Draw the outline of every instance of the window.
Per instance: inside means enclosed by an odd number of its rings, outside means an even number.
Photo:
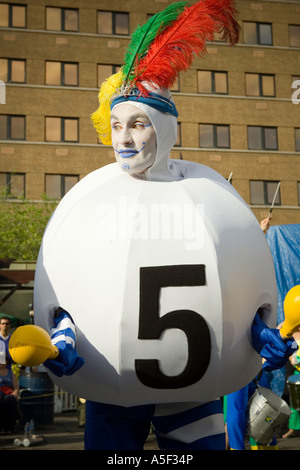
[[[300,47],[300,25],[289,25],[289,30],[290,46],[293,47]]]
[[[46,79],[45,81],[47,85],[70,86],[78,86],[78,64],[76,63],[58,62],[46,61]]]
[[[79,132],[78,131],[78,118],[71,118],[49,117],[45,117],[46,129],[46,141],[63,142],[78,142],[79,138],[78,137]]]
[[[113,74],[117,73],[120,69],[120,65],[112,65],[102,64],[98,64],[97,69],[97,83],[98,87],[100,87],[104,81],[108,78]]]
[[[244,43],[247,44],[272,45],[272,25],[267,23],[243,22]]]
[[[25,60],[13,59],[0,58],[0,79],[6,83],[25,83],[25,68],[26,62]]]
[[[273,127],[248,126],[248,149],[253,150],[278,150],[277,137],[277,129]]]
[[[297,183],[298,193],[298,205],[300,205],[300,182]]]
[[[230,148],[229,127],[228,125],[203,124],[202,124],[199,125],[200,143],[200,148]]]
[[[79,180],[79,175],[66,175],[46,174],[45,177],[45,189],[46,195],[50,198],[57,199],[61,199]]]
[[[17,5],[4,3],[0,3],[0,27],[26,28],[26,6],[22,5]]]
[[[99,34],[116,35],[129,35],[129,14],[122,12],[122,13],[106,11],[98,11],[98,15],[97,20],[98,18],[97,30]]]
[[[16,198],[25,197],[25,174],[19,173],[0,173],[0,197],[5,197]]]
[[[275,96],[275,79],[274,75],[259,74],[251,73],[245,73],[246,85],[246,96]]]
[[[298,152],[300,152],[300,128],[295,128],[295,150]]]
[[[0,115],[0,140],[25,140],[25,117],[23,116],[4,115]]]
[[[60,8],[52,7],[46,7],[46,30],[63,31],[79,31],[78,20],[79,14],[77,9]]]
[[[219,94],[228,94],[227,72],[203,71],[197,71],[198,87],[198,93]]]
[[[279,182],[277,181],[250,181],[250,203],[256,205],[271,205]],[[274,204],[275,205],[281,205],[280,189],[279,187]]]

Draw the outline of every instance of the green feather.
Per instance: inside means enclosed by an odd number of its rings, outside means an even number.
[[[172,24],[176,21],[187,5],[187,1],[180,1],[170,5],[164,10],[152,16],[148,22],[142,26],[138,26],[132,36],[132,38],[125,55],[123,70],[125,77],[125,81],[130,80],[130,75],[134,73],[134,67],[137,62],[146,55],[151,45],[158,33],[161,33],[164,29]]]

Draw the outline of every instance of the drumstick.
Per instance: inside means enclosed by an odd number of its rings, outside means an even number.
[[[283,308],[284,310],[285,319],[283,324],[279,331],[282,338],[285,340],[289,339],[293,334],[300,326],[300,285],[297,285],[289,290],[284,300]]]
[[[14,362],[15,362],[24,366],[38,366],[48,359],[54,359],[58,356],[59,352],[56,346],[52,345],[50,335],[43,329],[36,325],[25,325],[16,329],[9,340],[9,351]]]
[[[273,211],[273,209],[277,195],[277,193],[278,193],[281,182],[279,182],[276,189],[273,199],[269,213],[268,218],[269,219],[270,219],[272,211]]]

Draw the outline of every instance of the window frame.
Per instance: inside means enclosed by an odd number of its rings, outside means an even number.
[[[21,29],[26,29],[27,27],[27,5],[15,3],[5,3],[4,1],[3,5],[7,5],[8,7],[8,25],[4,27],[12,28]],[[24,13],[25,25],[23,26],[14,26],[13,23],[13,8],[15,7],[19,7],[24,8]]]
[[[130,34],[130,16],[129,12],[120,11],[102,10],[97,10],[97,34],[101,35],[116,36],[129,36]],[[110,33],[104,33],[99,31],[99,14],[101,14],[102,13],[109,13],[111,14],[112,24],[112,32]],[[122,14],[127,16],[128,22],[128,32],[125,34],[117,33],[116,30],[116,18],[118,14]]]
[[[262,126],[248,125],[247,128],[247,132],[248,150],[253,151],[277,151],[279,150],[278,145],[278,128],[274,126]],[[255,128],[260,129],[261,145],[262,146],[258,148],[250,147],[249,130],[251,128]],[[269,129],[272,129],[276,131],[276,148],[267,148],[266,145],[266,138],[265,131]]]
[[[0,194],[0,197],[7,199],[16,199],[25,198],[26,192],[26,175],[25,173],[17,172],[0,172],[1,175],[5,175],[6,182],[5,185],[5,190],[3,194],[4,195]],[[23,186],[23,190],[21,195],[16,196],[11,193],[12,177],[14,176],[22,176],[23,180],[22,184]]]
[[[79,143],[80,139],[79,138],[79,118],[77,117],[72,117],[52,116],[45,116],[45,142],[56,142],[75,143]],[[59,140],[47,140],[47,119],[59,119],[60,121],[60,133],[61,139]],[[66,140],[65,137],[65,122],[68,120],[73,120],[77,122],[77,140]]]
[[[6,138],[0,140],[9,141],[26,141],[26,116],[22,115],[15,115],[5,114],[1,114],[0,116],[2,116],[6,117]],[[22,118],[24,123],[24,129],[23,127],[24,134],[24,138],[13,138],[12,135],[12,119],[14,118]]]
[[[255,24],[256,26],[256,41],[255,43],[249,42],[245,42],[245,38],[244,31],[243,32],[243,38],[244,44],[249,45],[253,44],[265,46],[273,46],[273,24],[268,22],[262,22],[248,21],[244,21],[243,24],[248,23]],[[270,26],[271,38],[271,43],[268,43],[262,42],[261,38],[261,34],[260,27],[263,26]]]
[[[79,181],[79,176],[77,173],[76,175],[72,174],[62,174],[50,173],[46,173],[45,175],[44,184],[45,192],[46,196],[50,198],[51,199],[58,200],[63,198],[68,191],[66,191],[66,178],[68,177],[77,178],[77,183],[74,184],[74,187]],[[60,178],[59,184],[60,188],[60,197],[58,198],[55,197],[47,194],[47,176],[55,176]]]
[[[56,86],[69,87],[67,86],[74,87],[78,87],[79,85],[79,63],[77,62],[70,62],[62,61],[49,60],[45,61],[45,84],[48,86]],[[47,83],[47,64],[50,63],[55,63],[60,65],[60,83],[56,85]],[[65,83],[65,66],[67,65],[76,65],[77,69],[76,72],[76,76],[77,84],[75,85],[67,83]]]
[[[204,70],[197,69],[197,93],[200,94],[224,95],[229,95],[228,78],[228,72],[226,71],[205,70]],[[205,72],[210,73],[211,92],[205,92],[199,91],[199,72]],[[225,75],[226,83],[226,89],[227,91],[225,93],[216,91],[216,75],[220,74],[218,75]]]
[[[25,83],[27,82],[26,77],[26,61],[25,59],[0,57],[0,60],[6,60],[7,62],[7,80],[2,80],[6,83]],[[24,81],[18,81],[12,80],[12,68],[13,62],[23,62],[24,64]]]
[[[74,33],[79,32],[79,10],[78,8],[58,7],[50,6],[46,6],[45,13],[45,30],[48,31],[58,31]],[[47,26],[47,11],[50,9],[59,9],[60,11],[60,29],[48,29]],[[73,11],[77,13],[77,22],[76,20],[77,25],[76,29],[66,29],[65,26],[66,15],[66,11]]]
[[[245,88],[246,96],[257,97],[276,97],[276,89],[275,74],[271,74],[250,72],[245,72]],[[254,75],[258,77],[258,90],[259,94],[257,95],[248,94],[247,91],[247,76],[250,75]],[[265,94],[263,92],[263,78],[265,77],[272,77],[273,79],[274,93],[273,95]]]
[[[250,196],[250,204],[253,205],[266,206],[264,205],[270,206],[272,202],[268,197],[268,185],[271,184],[276,184],[276,189],[279,182],[278,180],[249,180]],[[264,201],[259,203],[260,202],[252,202],[251,182],[252,183],[262,183],[263,186],[262,186]],[[277,195],[279,202],[274,201],[274,206],[280,207],[282,205],[281,202],[281,194],[280,187]],[[273,199],[275,192],[272,198]]]
[[[289,47],[292,48],[300,48],[300,25],[298,24],[289,24]],[[299,44],[295,45],[292,45],[291,42],[291,27],[293,28],[297,28],[299,31]]]

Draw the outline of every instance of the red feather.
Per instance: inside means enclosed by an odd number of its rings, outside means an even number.
[[[145,81],[154,83],[159,87],[170,88],[172,87],[180,71],[188,70],[196,54],[198,56],[206,52],[206,41],[213,41],[215,33],[222,34],[222,39],[228,40],[232,46],[238,42],[240,28],[236,18],[237,14],[233,0],[201,0],[194,5],[186,8],[175,23],[167,28],[163,33],[157,36],[148,52],[147,56],[139,62],[135,70],[134,77],[135,86],[144,94],[148,93],[143,86],[141,82]]]

